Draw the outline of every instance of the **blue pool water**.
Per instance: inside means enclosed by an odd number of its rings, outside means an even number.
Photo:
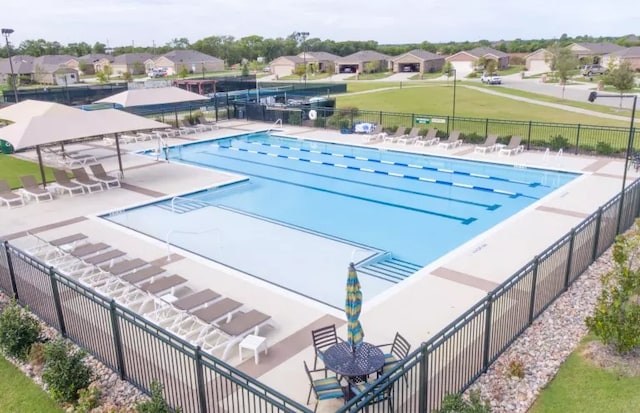
[[[169,154],[171,161],[234,172],[246,176],[248,180],[221,188],[204,191],[134,209],[106,218],[162,240],[168,238],[174,244],[286,288],[339,307],[342,299],[343,284],[333,293],[315,292],[321,289],[329,271],[338,271],[340,279],[344,278],[349,260],[359,261],[360,276],[371,279],[370,292],[374,295],[518,212],[575,178],[575,174],[381,150],[259,134],[251,134],[172,147]],[[315,270],[317,285],[310,281]]]

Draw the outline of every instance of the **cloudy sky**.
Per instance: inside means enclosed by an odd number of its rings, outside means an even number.
[[[213,35],[230,35],[237,38],[255,34],[265,37],[285,37],[295,31],[308,31],[311,37],[340,41],[351,40],[375,40],[382,44],[481,40],[555,38],[566,32],[569,36],[584,35],[608,35],[617,36],[632,33],[640,34],[640,8],[636,0],[614,0],[604,1],[584,0],[483,0],[256,0],[31,0],[27,1],[7,0],[0,9],[0,26],[16,30],[9,40],[17,45],[23,40],[40,38],[67,43],[85,41],[91,44],[99,41],[113,47],[133,44],[143,46],[162,45],[174,38],[185,37],[191,42]]]

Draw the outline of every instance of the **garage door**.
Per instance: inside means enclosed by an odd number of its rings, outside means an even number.
[[[534,74],[550,72],[551,71],[549,65],[543,60],[531,60],[530,62],[529,60],[529,65],[528,74]]]
[[[452,61],[451,63],[456,71],[456,77],[460,78],[465,76],[472,72],[473,71],[473,67],[471,62],[467,61]]]
[[[273,74],[274,74],[280,77],[288,76],[292,74],[292,70],[291,66],[283,65],[277,65],[271,67]]]

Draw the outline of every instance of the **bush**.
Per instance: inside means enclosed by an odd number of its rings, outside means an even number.
[[[636,257],[640,249],[640,220],[636,220],[632,230],[626,234],[617,237],[613,247],[613,254],[614,268],[607,273],[602,279],[603,288],[601,294],[597,300],[594,315],[586,318],[586,326],[607,345],[612,345],[619,353],[626,353],[640,347],[640,271],[637,267]]]
[[[154,380],[151,384],[150,395],[150,400],[138,403],[136,406],[136,411],[139,413],[169,413],[174,412],[165,400],[162,394],[163,390],[163,386],[158,381]],[[177,413],[180,413],[182,409],[178,408],[174,411]]]
[[[345,128],[350,129],[350,125],[351,123],[349,118],[345,118],[337,114],[336,114],[328,118],[327,119],[327,126],[333,129],[343,129]]]
[[[589,153],[594,152],[596,151],[596,147],[592,145],[585,144],[581,144],[579,147],[579,149],[583,152]]]
[[[599,142],[596,144],[595,151],[600,155],[612,155],[616,152],[613,147],[609,144],[605,142]]]
[[[47,385],[52,397],[59,402],[69,402],[73,403],[77,401],[79,396],[78,391],[82,389],[87,388],[91,380],[91,369],[83,363],[87,352],[83,350],[73,352],[68,344],[63,340],[59,339],[48,343],[45,347],[45,368],[43,374],[43,380]]]
[[[39,368],[45,365],[45,358],[44,351],[45,343],[36,342],[30,347],[30,351],[28,356],[28,360],[31,365],[35,368]]]
[[[20,360],[25,360],[30,351],[30,347],[37,341],[40,334],[41,328],[37,320],[27,312],[29,310],[23,310],[14,299],[11,302],[0,315],[0,346],[5,353],[11,357],[14,357]]]
[[[503,136],[499,136],[497,140],[496,139],[496,143],[501,144],[507,145],[509,142],[512,136],[513,135],[507,135]]]
[[[480,75],[475,71],[470,73],[465,77],[470,78],[476,78]]]
[[[301,125],[302,123],[302,116],[301,112],[295,111],[297,112],[289,112],[288,117],[288,123],[291,125]]]
[[[524,378],[525,374],[524,363],[520,360],[513,360],[508,364],[507,368],[507,372],[510,377],[516,377],[520,379]]]
[[[556,151],[563,149],[563,150],[569,147],[569,143],[568,139],[563,137],[562,135],[558,135],[554,136],[552,135],[549,143],[551,150]]]
[[[475,144],[484,142],[485,138],[485,137],[478,134],[474,132],[467,134],[461,134],[461,138],[467,143]]]
[[[77,406],[74,411],[76,413],[89,413],[93,409],[99,406],[100,404],[99,400],[101,395],[100,389],[96,385],[91,385],[85,389],[80,389],[78,392],[79,397]]]
[[[480,398],[480,392],[470,391],[469,398],[465,399],[461,394],[447,394],[443,400],[441,408],[436,412],[441,413],[490,413],[491,410],[489,402]]]

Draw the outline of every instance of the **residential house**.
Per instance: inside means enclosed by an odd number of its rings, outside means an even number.
[[[455,70],[458,77],[466,75],[476,70],[478,66],[478,62],[481,58],[490,59],[496,61],[498,70],[509,68],[509,55],[501,51],[488,47],[478,47],[473,49],[459,52],[447,57],[445,60],[451,62]]]
[[[636,71],[640,72],[640,46],[636,46],[623,49],[603,56],[601,64],[607,67],[611,60],[615,66],[623,62],[629,62],[632,69]]]
[[[390,69],[390,64],[392,59],[390,56],[374,51],[367,50],[363,51],[360,51],[344,57],[338,58],[335,63],[335,73],[362,73],[369,72],[386,71]]]
[[[111,64],[115,58],[113,56],[105,54],[88,54],[83,56],[73,58],[66,63],[67,66],[76,70],[82,75],[93,75],[97,71],[101,70],[101,67],[96,70],[96,63],[102,61],[107,61]]]
[[[535,74],[551,72],[552,71],[551,66],[550,54],[548,50],[541,48],[529,54],[525,57],[525,67],[529,74]]]
[[[148,59],[144,62],[147,71],[155,69],[162,69],[166,70],[167,75],[175,75],[185,68],[189,73],[210,72],[217,72],[224,71],[225,65],[223,60],[194,50],[174,50],[156,58]]]
[[[62,80],[64,85],[76,83],[79,79],[79,75],[78,71],[67,66],[67,63],[74,58],[74,56],[68,55],[45,55],[34,58],[32,70],[32,81],[36,83],[45,84],[58,84],[57,78]]]
[[[341,57],[331,53],[318,51],[307,51],[305,55],[304,51],[296,56],[301,57],[305,63],[309,66],[314,65],[317,69],[318,72],[326,72],[328,66],[335,67],[335,61]]]
[[[572,51],[577,58],[584,64],[597,63],[595,64],[601,63],[603,56],[625,49],[624,47],[608,42],[601,42],[599,43],[573,43],[566,47]]]
[[[16,55],[11,57],[11,64],[9,62],[8,58],[0,59],[0,82],[6,85],[11,74],[11,65],[13,66],[13,72],[17,77],[22,78],[27,77],[30,81],[33,70],[33,63],[34,57],[27,55]]]
[[[432,73],[441,71],[444,65],[445,61],[444,57],[424,50],[415,49],[392,59],[393,73],[406,72]]]
[[[123,73],[128,72],[133,75],[143,74],[146,73],[145,66],[145,62],[149,59],[153,57],[153,55],[149,53],[127,53],[125,54],[114,56],[113,62],[110,63],[112,70],[112,74],[115,76],[121,76]],[[102,66],[105,65],[105,59],[99,59],[98,64]]]
[[[276,75],[278,77],[283,77],[288,76],[296,72],[298,67],[304,67],[304,58],[297,56],[280,56],[269,63],[269,67],[272,74]]]

